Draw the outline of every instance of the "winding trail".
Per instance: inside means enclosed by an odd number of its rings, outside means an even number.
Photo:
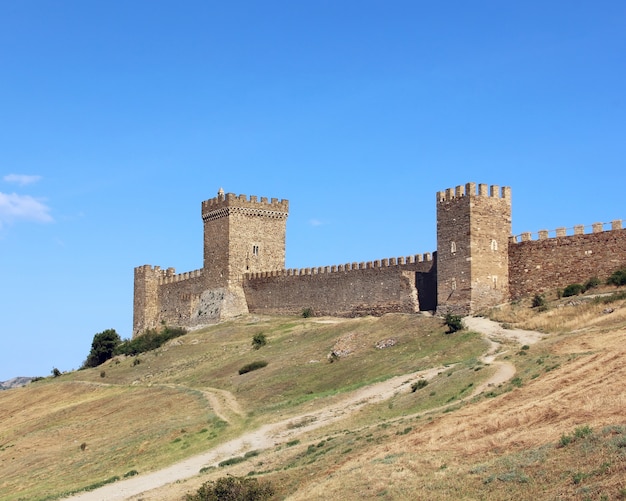
[[[515,366],[508,362],[495,360],[500,354],[503,340],[513,341],[522,345],[532,345],[543,339],[544,335],[538,332],[518,329],[505,329],[498,323],[483,317],[470,317],[463,318],[464,325],[469,329],[481,333],[490,344],[488,351],[480,357],[480,360],[487,365],[492,365],[497,367],[497,371],[486,381],[479,385],[471,395],[462,400],[467,400],[485,391],[490,388],[500,385],[513,378],[516,372]]]
[[[229,391],[216,388],[206,388],[202,390],[193,388],[194,391],[199,391],[206,399],[215,415],[226,423],[233,424],[233,422],[243,418],[244,413],[234,395]],[[177,384],[163,384],[159,386],[177,389],[190,389],[189,387]]]
[[[122,501],[171,483],[196,476],[203,467],[216,465],[221,461],[253,450],[270,448],[320,427],[330,424],[354,413],[366,405],[386,400],[403,391],[411,391],[410,385],[418,379],[430,379],[447,368],[439,367],[396,377],[358,389],[345,395],[340,401],[314,411],[265,425],[218,446],[205,453],[197,455],[157,471],[136,476],[107,485],[95,490],[78,494],[65,499],[69,501]],[[476,388],[472,394],[462,400],[467,400],[483,392],[487,389],[505,382],[514,376],[516,369],[511,363],[496,360],[502,345],[498,340],[508,340],[523,344],[532,344],[543,338],[542,334],[536,332],[504,329],[497,323],[484,318],[466,317],[464,321],[465,326],[484,335],[491,345],[481,358],[484,364],[497,366],[497,370],[491,377]],[[242,412],[234,396],[228,392],[216,389],[207,389],[204,393],[217,415],[226,421],[235,416],[240,417]]]

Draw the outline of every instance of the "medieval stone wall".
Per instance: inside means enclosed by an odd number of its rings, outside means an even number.
[[[245,276],[243,285],[250,313],[283,314],[296,315],[301,314],[304,309],[309,308],[317,315],[347,316],[378,315],[393,312],[402,312],[411,313],[419,311],[419,294],[425,295],[427,304],[435,295],[435,279],[430,275],[433,268],[433,261],[431,254],[407,258],[395,258],[365,263],[357,263],[308,269],[249,274]]]
[[[158,291],[158,308],[159,320],[173,326],[185,326],[192,327],[217,321],[220,312],[207,308],[202,311],[199,307],[200,299],[206,287],[201,273],[196,275],[177,280],[170,278],[161,281]]]
[[[621,221],[613,221],[610,231],[605,231],[602,223],[594,223],[592,233],[584,233],[584,226],[575,226],[573,235],[567,235],[565,227],[557,229],[555,237],[549,239],[549,232],[545,230],[539,231],[539,240],[531,240],[531,233],[525,233],[519,237],[512,237],[508,246],[509,254],[509,263],[510,295],[513,299],[545,292],[550,289],[561,288],[573,283],[583,283],[594,276],[603,280],[616,270],[626,266],[626,229],[621,229]]]
[[[307,307],[317,315],[351,316],[397,312],[432,311],[462,313],[474,312],[515,298],[532,295],[573,283],[583,283],[594,276],[604,280],[615,270],[626,266],[626,232],[620,221],[614,221],[609,232],[601,223],[594,224],[590,234],[581,226],[575,227],[571,236],[561,227],[551,239],[548,231],[541,230],[537,241],[528,232],[517,238],[511,237],[511,189],[481,184],[469,183],[437,193],[437,253],[299,270],[285,270],[285,238],[289,204],[287,200],[250,197],[219,191],[216,198],[202,202],[202,217],[204,224],[204,268],[177,275],[172,267],[165,270],[147,265],[135,267],[133,336],[164,322],[171,326],[197,327],[214,323],[246,312],[299,315]]]

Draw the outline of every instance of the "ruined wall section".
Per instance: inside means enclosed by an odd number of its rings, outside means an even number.
[[[603,222],[592,224],[592,233],[585,233],[585,227],[581,225],[574,227],[574,235],[567,235],[567,228],[557,228],[555,237],[550,238],[547,230],[540,230],[538,240],[532,240],[532,233],[525,233],[518,237],[511,237],[508,247],[509,255],[510,299],[539,294],[551,289],[562,288],[573,283],[583,283],[594,276],[604,280],[616,270],[626,266],[626,229],[622,229],[622,220],[611,222],[609,231],[605,231]]]
[[[365,263],[351,263],[343,265],[247,274],[244,280],[244,289],[250,312],[270,314],[299,315],[306,308],[311,308],[316,316],[328,315],[349,317],[397,312],[413,313],[419,311],[419,303],[416,276],[421,275],[422,294],[428,294],[433,298],[436,293],[434,289],[435,279],[430,276],[433,268],[433,261],[430,254],[425,255],[387,259]]]
[[[199,318],[200,304],[199,300],[205,288],[203,270],[198,270],[177,274],[174,268],[162,269],[158,266],[145,265],[135,268],[135,283],[133,333],[133,337],[144,332],[148,329],[159,329],[163,323],[170,326],[190,327],[210,323],[203,318]],[[203,313],[209,310],[205,307]]]
[[[133,311],[133,337],[143,332],[147,329],[155,328],[158,324],[158,292],[159,280],[165,275],[166,271],[159,268],[148,265],[144,265],[134,268],[134,288]]]
[[[159,281],[158,294],[158,315],[159,323],[163,322],[168,326],[193,327],[216,322],[218,317],[214,311],[200,308],[200,301],[206,285],[201,270],[197,270],[176,275],[170,267],[171,272],[167,274]]]

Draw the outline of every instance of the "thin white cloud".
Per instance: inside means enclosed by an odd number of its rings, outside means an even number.
[[[0,227],[5,223],[11,223],[17,220],[43,222],[45,223],[54,221],[50,213],[50,208],[40,201],[28,195],[19,195],[15,193],[7,194],[0,192]]]
[[[3,181],[10,183],[15,183],[21,186],[31,184],[37,182],[41,180],[41,176],[37,175],[28,175],[12,174],[8,174],[3,177]]]
[[[317,219],[310,219],[309,222],[310,225],[316,227],[316,226],[320,226],[324,224],[323,222]]]

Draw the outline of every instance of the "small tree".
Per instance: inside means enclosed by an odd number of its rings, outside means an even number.
[[[51,373],[55,378],[61,376],[61,372],[58,368],[54,367],[51,372]]]
[[[86,368],[91,367],[96,367],[114,356],[116,349],[121,342],[121,338],[114,329],[108,329],[95,335],[93,339],[90,352],[86,360],[82,366]]]
[[[464,328],[461,316],[448,313],[445,317],[445,323],[448,328],[447,334],[450,334],[462,330]]]

